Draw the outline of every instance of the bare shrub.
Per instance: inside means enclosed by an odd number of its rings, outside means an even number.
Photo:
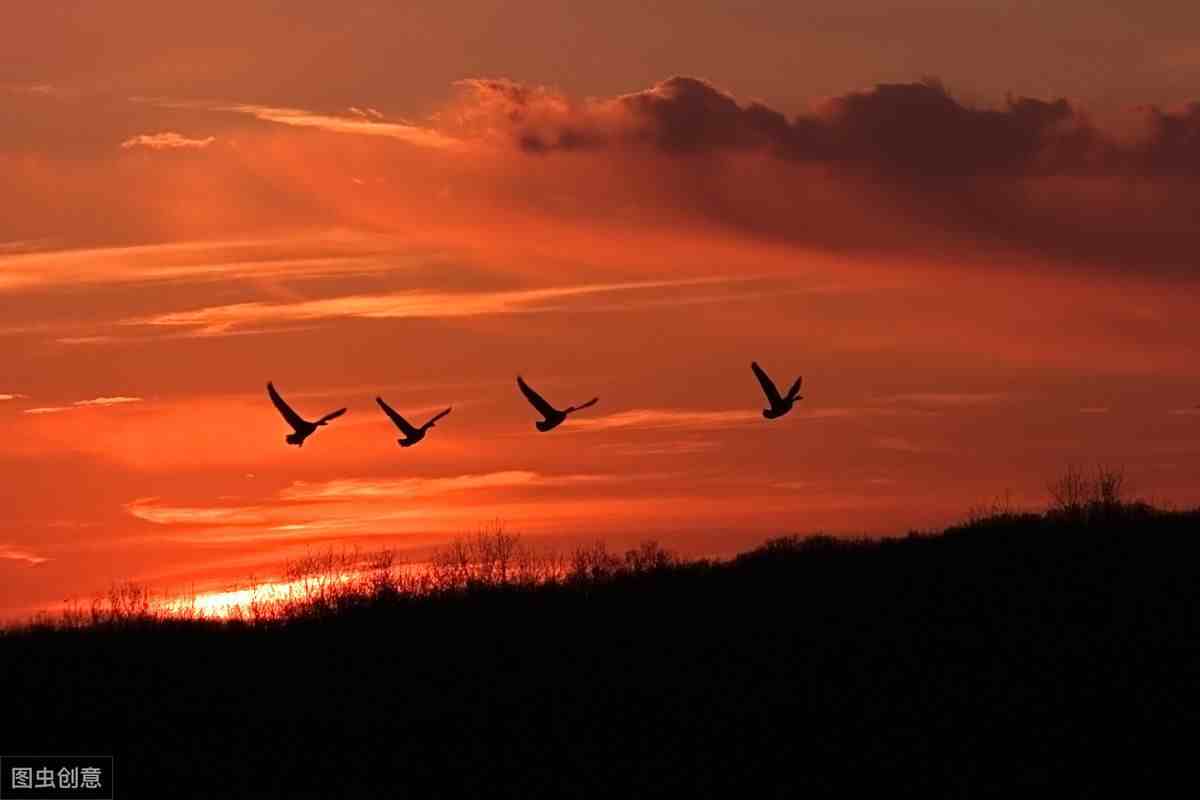
[[[1087,476],[1079,466],[1070,465],[1063,475],[1047,484],[1052,500],[1048,511],[1052,515],[1083,521],[1120,512],[1129,506],[1128,487],[1124,468],[1098,464],[1092,477]]]
[[[621,559],[609,552],[603,541],[596,541],[590,545],[577,547],[572,554],[568,579],[574,581],[598,581],[612,577],[619,571],[622,565]]]
[[[510,578],[510,573],[515,567],[521,537],[506,532],[499,522],[491,530],[478,531],[473,544],[473,553],[475,565],[474,584],[495,585],[506,584]]]
[[[967,514],[967,523],[971,525],[977,525],[982,523],[1003,520],[1010,520],[1019,516],[1024,512],[1013,502],[1012,490],[1006,490],[1003,495],[998,495],[990,501],[969,508]]]
[[[1120,507],[1126,500],[1126,477],[1123,469],[1098,464],[1093,485],[1093,501],[1108,509]]]
[[[643,541],[636,549],[631,549],[626,552],[624,559],[625,567],[632,572],[639,573],[668,568],[678,563],[678,557],[673,553],[661,547],[657,541],[653,540]]]
[[[1068,465],[1063,475],[1049,482],[1047,486],[1052,501],[1051,511],[1064,516],[1075,517],[1081,516],[1089,500],[1091,489],[1090,485],[1081,468],[1076,465]]]
[[[374,595],[379,595],[395,591],[397,580],[397,570],[395,562],[395,554],[393,550],[384,549],[370,555],[366,560],[367,568],[367,591]]]
[[[450,591],[482,586],[517,585],[534,585],[558,579],[564,574],[561,557],[552,550],[538,551],[523,541],[520,535],[508,532],[502,523],[496,522],[491,527],[478,531],[472,538],[459,538],[434,551],[431,555],[427,572],[428,589],[434,591]]]
[[[127,625],[150,620],[154,618],[151,608],[151,596],[148,588],[135,582],[126,582],[112,585],[105,596],[93,600],[90,611],[91,623],[97,625]]]
[[[457,539],[431,553],[429,569],[434,589],[444,591],[465,587],[470,580],[472,573],[472,554],[468,542],[462,539]]]
[[[531,586],[554,582],[563,578],[566,573],[565,563],[561,554],[555,550],[536,551],[531,547],[525,546],[518,549],[510,582],[524,586]]]

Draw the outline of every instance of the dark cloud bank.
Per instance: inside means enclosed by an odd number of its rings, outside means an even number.
[[[668,158],[654,180],[673,179],[687,186],[680,200],[706,216],[765,234],[830,246],[897,246],[897,235],[916,245],[922,238],[976,240],[998,249],[1034,250],[1047,257],[1177,274],[1196,274],[1193,257],[1199,244],[1200,102],[1178,110],[1139,108],[1126,135],[1103,130],[1066,99],[1010,98],[1001,109],[974,108],[957,100],[937,81],[882,85],[827,100],[811,112],[790,118],[760,103],[742,103],[703,80],[676,76],[647,90],[610,99],[576,102],[548,90],[499,79],[466,81],[479,108],[487,110],[488,125],[528,154],[611,152]],[[698,181],[697,172],[713,174],[717,160],[757,155],[776,165],[769,178],[759,174],[752,189],[732,186],[727,165],[722,182]],[[852,196],[829,199],[849,215],[860,200],[862,212],[891,215],[891,225],[851,224],[820,208],[819,186],[856,186]],[[810,211],[825,216],[810,226],[799,215]],[[904,234],[896,234],[896,220],[903,220]]]
[[[1084,113],[1064,99],[1048,101],[1024,97],[1010,98],[1002,109],[976,109],[960,103],[937,81],[884,85],[826,100],[817,111],[791,118],[757,102],[742,104],[703,80],[676,76],[647,90],[607,100],[575,104],[549,92],[502,80],[464,81],[484,102],[503,109],[515,141],[526,151],[537,153],[630,145],[676,154],[750,150],[801,161],[868,167],[884,172],[940,177],[991,174],[1197,173],[1200,169],[1200,102],[1177,111],[1143,108],[1145,134],[1124,143],[1096,128]]]

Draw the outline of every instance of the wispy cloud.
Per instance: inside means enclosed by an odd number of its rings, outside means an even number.
[[[528,501],[503,496],[503,490],[519,491],[548,486],[581,486],[625,480],[627,476],[596,474],[549,475],[520,469],[510,471],[412,479],[350,478],[319,482],[296,482],[272,495],[238,505],[175,505],[154,497],[137,498],[123,506],[131,516],[175,531],[153,536],[178,541],[266,541],[353,534],[370,535],[457,527],[475,520],[497,517],[511,518],[513,513],[527,511]],[[439,498],[470,494],[470,502],[448,502]],[[550,506],[539,500],[540,513],[546,513]]]
[[[1002,393],[939,392],[921,392],[892,395],[884,399],[890,402],[897,403],[909,403],[917,405],[941,407],[960,407],[995,404],[1009,399],[1009,395]]]
[[[942,411],[925,408],[886,406],[815,406],[810,408],[799,408],[795,412],[808,419],[820,420],[827,419],[847,419],[869,417],[932,417],[941,415]]]
[[[629,443],[612,443],[601,445],[604,449],[620,455],[633,456],[666,456],[689,455],[710,451],[719,447],[721,443],[711,440],[692,439],[688,440],[675,440],[657,441],[645,444]]]
[[[380,257],[385,252],[394,253],[395,245],[384,238],[337,231],[315,236],[186,242],[146,245],[4,252],[0,249],[0,291],[64,285],[165,282],[186,279],[199,282],[236,279],[311,278],[392,270],[407,260],[404,256]]]
[[[109,335],[91,335],[89,336],[75,336],[59,337],[55,341],[61,344],[70,345],[82,345],[103,344],[117,341],[117,337]]]
[[[1173,409],[1169,413],[1172,415],[1189,416],[1200,415],[1200,406],[1188,408]]]
[[[1089,407],[1083,407],[1079,409],[1079,413],[1087,415],[1103,415],[1109,413],[1110,408],[1106,406],[1091,406]]]
[[[932,446],[914,441],[905,437],[897,436],[877,438],[874,443],[875,447],[882,449],[914,454],[925,453],[946,452],[941,448]]]
[[[333,504],[323,507],[316,504],[288,505],[261,505],[215,508],[165,505],[149,500],[141,500],[125,506],[131,515],[166,528],[166,532],[154,534],[151,539],[205,544],[243,542],[291,541],[332,536],[363,535],[389,535],[404,532],[459,528],[468,521],[504,515],[505,506],[475,506],[462,508],[437,504],[413,505],[409,503],[373,506],[369,512],[361,505]]]
[[[591,474],[545,475],[532,471],[513,470],[499,472],[430,478],[378,479],[341,479],[316,483],[297,481],[279,493],[280,499],[290,501],[307,501],[395,499],[441,495],[453,492],[488,489],[598,483],[612,479],[612,476]]]
[[[340,133],[387,137],[423,147],[442,149],[452,149],[462,147],[464,142],[433,129],[411,124],[382,121],[382,115],[373,109],[350,108],[351,116],[338,116],[304,109],[246,104],[237,104],[211,107],[213,111],[224,111],[252,116],[260,120],[292,126],[311,128]]]
[[[736,424],[751,422],[760,417],[760,412],[751,410],[731,410],[697,411],[674,409],[634,409],[596,418],[572,419],[572,426],[567,430],[584,431],[604,431],[618,429],[716,429]]]
[[[126,511],[135,517],[153,523],[165,525],[233,525],[266,524],[272,521],[272,510],[270,506],[233,506],[215,507],[177,506],[160,503],[158,497],[147,497],[133,500],[125,505]]]
[[[4,544],[0,544],[0,560],[9,560],[23,562],[32,566],[36,566],[51,560],[47,558],[37,555],[26,549]]]
[[[384,119],[384,115],[376,109],[369,107],[360,108],[352,106],[347,109],[350,113],[361,118],[377,121]]]
[[[82,406],[108,406],[142,402],[144,398],[132,396],[113,396],[103,397],[103,396],[88,400],[76,401],[73,405],[77,407]]]
[[[77,90],[65,87],[56,86],[52,84],[44,82],[15,85],[7,87],[10,91],[22,94],[36,95],[41,96],[64,96],[76,94]]]
[[[43,239],[34,239],[18,240],[6,242],[0,242],[0,254],[21,254],[35,252],[46,249],[53,243],[52,239],[45,238]]]
[[[121,149],[144,148],[155,150],[204,149],[209,146],[215,141],[215,137],[195,138],[190,138],[175,132],[163,132],[152,134],[141,134],[125,140],[120,145]]]
[[[26,395],[17,393],[0,393],[0,401],[9,401],[18,399],[22,399],[26,398]]]
[[[342,318],[382,319],[403,318],[446,318],[557,311],[564,310],[556,301],[606,293],[678,288],[695,285],[726,282],[726,277],[675,281],[652,281],[598,284],[535,289],[477,292],[414,291],[346,296],[286,303],[248,302],[167,313],[125,320],[123,324],[132,325],[195,328],[194,334],[201,336],[224,335],[241,326],[268,323],[283,323]]]
[[[143,398],[128,396],[103,396],[91,399],[76,401],[67,406],[40,407],[25,409],[22,413],[37,415],[48,414],[90,407],[106,407],[143,402]]]
[[[550,486],[585,485],[617,480],[616,476],[601,474],[574,474],[552,475],[523,470],[509,470],[494,472],[423,478],[349,478],[318,482],[297,481],[279,491],[272,499],[248,505],[232,506],[179,506],[162,503],[158,497],[138,498],[124,505],[127,513],[155,524],[212,525],[253,525],[276,524],[301,525],[326,512],[313,509],[342,501],[392,501],[434,497],[463,492]],[[403,511],[420,511],[402,506]]]
[[[574,419],[566,430],[574,432],[620,430],[716,430],[730,426],[761,422],[761,411],[753,409],[697,410],[647,408],[630,410],[599,417]],[[937,412],[883,407],[820,407],[793,412],[808,419],[835,419],[874,416],[899,417],[936,415]]]

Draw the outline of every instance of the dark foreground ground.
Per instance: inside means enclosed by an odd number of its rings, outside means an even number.
[[[873,543],[779,542],[724,565],[690,564],[546,588],[492,588],[420,600],[385,593],[356,609],[266,626],[135,622],[77,631],[32,630],[0,636],[0,753],[113,753],[124,798],[537,796],[570,797],[1028,796],[1050,786],[1058,797],[1100,796],[1133,778],[1136,796],[1165,794],[1174,776],[1192,773],[1200,697],[1200,514],[1163,514],[1135,507],[1084,524],[1035,516],[999,518],[936,535]]]

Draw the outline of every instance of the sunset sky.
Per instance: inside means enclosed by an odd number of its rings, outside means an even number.
[[[1069,463],[1123,465],[1137,495],[1176,507],[1200,504],[1200,269],[1200,7],[1178,2],[965,2],[898,5],[880,0],[583,3],[444,0],[437,2],[96,2],[13,3],[0,39],[0,618],[96,593],[130,579],[170,592],[277,574],[282,561],[315,549],[393,547],[419,558],[430,546],[498,521],[536,541],[629,544],[651,537],[688,554],[727,554],[788,532],[895,533],[947,523],[1008,490],[1019,505],[1042,505],[1046,482]],[[601,402],[545,435],[513,383],[518,372],[561,407],[599,395]],[[785,418],[766,422],[750,362],[757,359],[784,387],[802,373],[804,400]],[[303,416],[350,409],[297,450],[264,390],[270,379]],[[375,394],[415,421],[455,407],[419,446],[402,450]]]

